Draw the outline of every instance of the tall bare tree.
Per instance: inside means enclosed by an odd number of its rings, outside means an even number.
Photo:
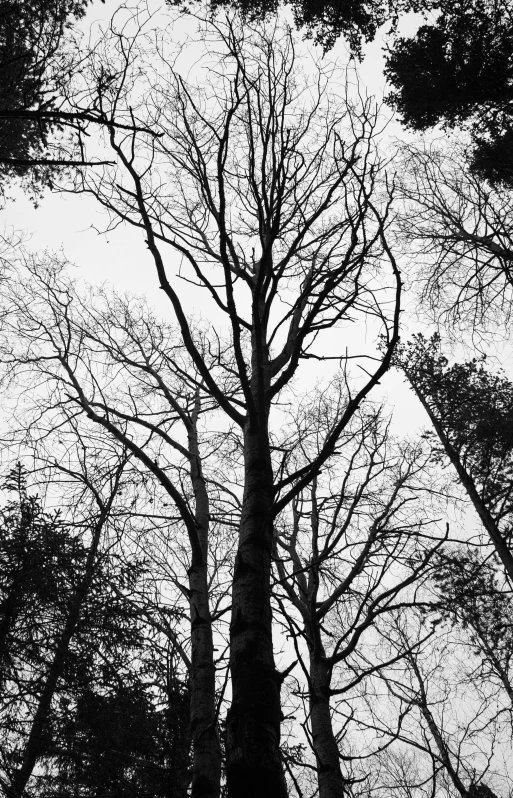
[[[362,779],[360,766],[351,773],[352,747],[349,741],[355,733],[363,739],[366,734],[358,727],[361,704],[359,693],[371,676],[389,664],[379,643],[381,618],[399,613],[420,601],[416,596],[430,569],[430,562],[443,540],[427,513],[426,493],[421,487],[430,453],[415,445],[396,448],[378,411],[356,416],[340,441],[338,457],[293,501],[290,521],[280,518],[276,559],[278,576],[275,591],[288,632],[292,636],[307,686],[310,743],[315,755],[320,798],[332,798],[352,793],[351,784]],[[300,459],[314,457],[315,443],[323,426],[332,424],[331,412],[337,405],[336,392],[314,398],[314,405],[297,426]],[[394,662],[407,654],[407,648],[391,657]],[[362,749],[355,751],[356,763],[362,756]]]
[[[125,136],[112,126],[108,144],[118,166],[95,179],[85,178],[81,189],[92,193],[111,212],[114,225],[124,221],[141,229],[185,348],[197,372],[200,393],[216,403],[241,433],[245,472],[239,539],[232,586],[231,661],[232,701],[227,721],[227,770],[230,795],[286,794],[279,752],[280,716],[280,680],[273,657],[270,591],[271,558],[274,542],[274,517],[311,482],[334,451],[341,432],[388,367],[398,335],[400,276],[387,236],[393,189],[374,150],[379,117],[370,102],[353,102],[342,84],[343,102],[332,96],[328,84],[334,73],[315,66],[310,77],[301,74],[293,34],[280,28],[261,30],[231,22],[203,23],[210,61],[203,86],[186,83],[161,40],[143,79],[141,66],[134,79],[134,47],[115,31],[105,46],[112,79],[99,100],[113,120],[153,129],[154,138],[136,132]],[[305,358],[323,359],[322,331],[344,336],[333,356],[345,357],[347,322],[371,318],[386,338],[385,349],[370,372],[350,391],[315,460],[280,480],[274,473],[269,430],[275,408],[300,373]],[[202,291],[202,299],[218,316],[215,366],[205,358],[166,252],[182,259],[181,276]],[[236,388],[228,395],[222,385],[229,374]]]
[[[315,66],[309,78],[301,69],[292,32],[278,28],[263,30],[231,22],[205,25],[210,62],[206,85],[189,85],[167,57],[163,40],[151,54],[151,71],[133,41],[113,30],[106,41],[104,62],[98,48],[89,84],[96,87],[98,104],[112,121],[107,144],[118,165],[92,180],[85,175],[79,189],[93,193],[112,215],[113,224],[123,221],[142,229],[187,360],[185,382],[195,385],[198,407],[215,405],[237,431],[244,463],[239,535],[233,573],[230,642],[231,704],[227,719],[227,774],[229,795],[287,794],[280,754],[280,675],[276,670],[272,645],[271,562],[275,539],[274,519],[310,484],[334,454],[342,431],[388,368],[398,336],[401,277],[386,235],[392,212],[393,181],[388,181],[374,145],[379,125],[378,113],[369,101],[351,100],[348,84],[342,83],[343,101],[337,100],[328,89],[335,71]],[[205,596],[208,553],[203,541],[208,510],[196,483],[194,507],[190,509],[178,480],[173,480],[121,430],[126,421],[96,396],[96,381],[85,390],[74,373],[67,319],[73,308],[66,299],[55,302],[39,328],[27,295],[18,294],[17,341],[37,340],[39,330],[76,406],[125,444],[165,486],[187,530],[194,563],[190,578],[201,571]],[[270,432],[282,401],[290,400],[303,363],[329,360],[321,342],[325,330],[332,334],[334,362],[366,355],[372,370],[361,369],[352,389],[348,387],[332,426],[326,430],[315,459],[282,476]],[[185,294],[181,296],[166,251],[182,259],[181,277],[197,286],[220,319],[204,336],[192,321]],[[383,353],[361,346],[348,353],[348,324],[370,323],[375,334],[386,338]],[[195,409],[176,404],[174,387],[167,397],[171,415],[190,425]],[[215,707],[210,703],[210,719],[198,734],[197,747],[213,732]],[[209,633],[208,610],[203,607],[192,629]],[[193,440],[180,448],[169,441],[194,466]],[[199,772],[194,794],[205,794]],[[96,79],[108,64],[109,82]],[[45,362],[32,348],[34,366]],[[160,429],[153,428],[147,434],[163,438]],[[196,586],[189,585],[192,597],[201,595]],[[201,773],[213,772],[211,758]],[[119,126],[131,123],[129,135]],[[28,311],[32,322],[22,321]]]

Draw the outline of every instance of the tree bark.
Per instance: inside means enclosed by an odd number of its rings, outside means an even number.
[[[319,798],[342,798],[345,794],[345,782],[341,772],[339,752],[332,724],[330,708],[330,676],[329,667],[324,657],[311,650],[310,655],[310,688],[309,692],[310,708],[310,718],[312,731],[313,745],[317,761],[318,775]]]
[[[191,729],[193,748],[193,757],[191,798],[218,798],[220,791],[221,765],[221,750],[217,732],[215,694],[215,672],[213,656],[213,641],[208,594],[207,568],[205,564],[193,562],[189,571],[189,577],[191,632],[191,669],[190,692]]]
[[[273,500],[272,472],[267,435],[260,428],[260,434],[252,428],[249,420],[244,432],[245,480],[238,550],[234,569],[232,603],[230,664],[232,677],[232,703],[227,716],[227,777],[229,798],[286,798],[287,792],[279,748],[281,715],[280,698],[280,679],[275,667],[272,640],[272,618],[270,596],[271,555],[273,542],[272,504]]]
[[[208,563],[209,501],[201,466],[196,424],[199,408],[198,403],[188,432],[189,449],[191,456],[190,472],[195,498],[195,517],[201,549],[200,553],[192,546],[191,566],[188,573],[190,598],[191,646],[191,668],[190,691],[191,726],[193,748],[193,760],[191,798],[218,798],[220,792],[221,770],[221,749],[217,729],[215,681],[214,648],[209,600]]]

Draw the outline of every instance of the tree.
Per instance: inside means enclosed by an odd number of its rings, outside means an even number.
[[[379,676],[386,685],[390,697],[399,703],[397,711],[402,720],[399,740],[428,755],[424,775],[417,774],[417,786],[425,789],[424,794],[459,795],[463,798],[474,796],[496,796],[482,781],[485,776],[489,779],[493,771],[492,761],[500,745],[496,735],[497,709],[493,696],[487,694],[487,683],[471,682],[469,693],[465,669],[466,662],[461,660],[461,649],[453,650],[454,642],[447,633],[447,629],[434,624],[427,635],[425,617],[416,618],[412,612],[409,619],[405,616],[390,620],[389,635],[391,649],[405,652],[389,670],[380,671]]]
[[[369,732],[360,726],[362,705],[360,690],[367,691],[367,682],[389,664],[379,643],[381,619],[415,605],[417,591],[430,569],[430,561],[443,539],[436,532],[418,502],[419,475],[423,475],[427,459],[420,447],[401,448],[395,453],[386,425],[377,412],[355,417],[341,440],[338,456],[311,485],[293,501],[291,521],[281,517],[277,539],[275,595],[307,684],[302,693],[308,703],[309,743],[314,752],[319,798],[337,798],[350,793],[351,785],[360,783],[368,777],[367,767],[361,766],[363,739]],[[309,413],[297,424],[299,459],[315,457],[315,440],[323,426],[332,424],[331,412],[337,405],[337,395],[326,394],[313,398]],[[407,651],[394,653],[393,662],[407,655]],[[367,758],[373,756],[376,740],[372,740]]]
[[[50,181],[55,167],[50,163],[55,159],[47,154],[48,139],[56,129],[57,119],[51,115],[55,101],[55,93],[62,78],[61,70],[64,65],[63,47],[67,29],[72,19],[81,17],[84,13],[88,0],[2,0],[0,6],[0,159],[4,179],[20,175],[25,183],[34,190]]]
[[[13,561],[9,535],[2,542],[2,589],[5,584],[8,601],[1,604],[10,623],[3,650],[8,663],[2,693],[2,785],[6,796],[21,796],[28,787],[39,796],[80,794],[129,795],[150,785],[154,795],[184,798],[187,791],[190,749],[187,686],[181,680],[169,648],[163,658],[154,627],[141,621],[141,613],[123,596],[137,594],[148,577],[146,564],[133,556],[127,564],[115,543],[121,532],[127,534],[126,513],[115,501],[118,490],[129,494],[130,486],[122,473],[110,473],[104,485],[91,460],[81,472],[73,472],[62,464],[56,470],[65,473],[68,491],[75,477],[73,514],[68,514],[66,527],[61,516],[54,519],[41,511],[39,500],[29,497],[20,468],[6,482],[11,489],[16,478],[18,499],[7,506],[7,528],[16,525],[15,539],[20,555]],[[89,526],[88,497],[101,505],[110,484],[114,490],[107,494],[108,508],[102,507]],[[18,617],[13,618],[13,590],[6,587],[15,579]],[[39,559],[31,555],[27,539],[38,549]],[[32,580],[27,579],[30,563],[33,569]],[[40,556],[51,547],[51,557]],[[29,516],[27,506],[38,510]],[[26,530],[20,542],[19,530]]]
[[[513,243],[510,223],[511,209],[511,191],[498,187],[492,187],[465,169],[465,153],[455,147],[449,148],[437,144],[424,147],[403,147],[403,178],[401,189],[406,206],[400,221],[401,235],[409,246],[412,262],[416,264],[415,278],[422,284],[421,300],[427,304],[437,321],[442,318],[463,328],[470,326],[474,330],[507,324],[511,314],[511,302]]]
[[[333,454],[340,434],[388,367],[398,335],[400,275],[386,236],[393,191],[392,184],[380,179],[381,167],[372,149],[377,117],[368,102],[359,107],[331,99],[326,111],[321,103],[328,76],[319,70],[311,82],[294,72],[295,53],[292,34],[278,29],[263,32],[231,22],[205,24],[211,53],[217,46],[222,52],[222,74],[210,70],[211,87],[190,87],[177,71],[170,70],[168,56],[131,88],[131,62],[127,62],[121,33],[115,35],[105,56],[120,76],[105,91],[101,101],[113,120],[130,119],[159,135],[121,134],[112,126],[108,144],[118,160],[118,167],[95,178],[85,175],[81,189],[92,193],[112,214],[114,225],[123,220],[142,230],[187,355],[194,367],[200,394],[217,405],[239,432],[245,471],[239,539],[233,577],[230,649],[232,701],[227,720],[227,770],[230,795],[286,794],[279,753],[280,697],[272,645],[270,580],[275,518],[314,478]],[[386,350],[371,373],[352,391],[314,461],[281,479],[275,474],[269,420],[306,358],[324,358],[317,342],[323,330],[341,328],[353,317],[374,319],[387,338]],[[165,248],[179,255],[190,271],[184,277],[200,286],[224,321],[209,333],[208,359],[165,261]],[[173,499],[194,536],[197,524],[176,493]],[[78,404],[93,418],[97,418],[83,395]],[[378,282],[386,305],[376,302]],[[229,394],[223,387],[229,379]]]
[[[85,160],[83,144],[90,125],[107,126],[113,124],[94,100],[94,86],[88,86],[93,92],[93,100],[89,106],[80,102],[72,109],[67,101],[71,87],[80,76],[84,60],[94,56],[90,50],[82,51],[72,38],[73,22],[84,16],[89,0],[0,0],[0,173],[3,177],[0,192],[5,193],[5,183],[12,178],[19,178],[23,187],[36,197],[47,187],[52,187],[56,178],[76,166],[100,167],[105,164],[95,156]],[[110,79],[108,71],[100,77],[100,86]]]
[[[298,27],[306,27],[308,32],[327,49],[332,49],[340,36],[346,36],[353,51],[360,54],[362,43],[373,40],[379,27],[388,22],[396,23],[400,14],[423,9],[436,8],[439,3],[434,0],[362,0],[347,0],[341,4],[329,0],[319,3],[312,0],[291,0],[284,4],[292,6],[295,22]],[[278,0],[211,0],[210,5],[214,10],[223,7],[235,8],[252,21],[265,18],[277,12],[279,5]]]
[[[500,573],[494,561],[484,561],[472,550],[466,551],[460,547],[443,551],[438,558],[438,566],[433,578],[438,596],[438,608],[443,617],[448,618],[468,631],[472,645],[481,659],[475,678],[480,681],[497,680],[508,697],[511,711],[513,708],[513,682],[512,677],[513,641],[513,626],[510,620],[512,599],[510,591],[501,587]]]
[[[511,156],[513,137],[511,106],[513,87],[513,20],[510,3],[504,1],[480,0],[449,2],[443,0],[434,6],[441,10],[434,23],[421,26],[413,39],[400,38],[394,44],[387,59],[386,74],[394,89],[388,98],[407,126],[417,130],[425,130],[441,122],[447,127],[466,126],[470,133],[473,148],[470,163],[472,170],[493,183],[511,187],[513,183],[513,161]]]
[[[185,383],[194,384],[203,406],[219,408],[236,431],[244,463],[239,539],[233,576],[230,654],[232,701],[227,720],[227,770],[230,795],[286,794],[279,748],[280,716],[280,678],[273,657],[270,582],[275,518],[312,480],[334,453],[339,436],[388,367],[398,334],[400,276],[386,236],[393,187],[380,179],[381,167],[372,149],[376,115],[368,103],[356,110],[350,103],[321,108],[327,77],[321,72],[305,85],[294,71],[293,34],[276,30],[266,34],[230,23],[206,28],[223,54],[223,73],[212,88],[194,88],[165,66],[140,78],[160,76],[154,87],[135,86],[142,105],[129,97],[131,66],[125,59],[122,36],[110,42],[109,62],[119,68],[121,88],[113,82],[101,100],[113,121],[132,120],[158,135],[122,134],[112,126],[108,143],[118,159],[118,169],[82,184],[116,215],[142,229],[178,330],[177,350],[183,353]],[[352,317],[374,319],[389,341],[375,368],[346,398],[314,461],[280,479],[269,423],[304,359],[324,358],[316,342],[324,329],[342,329]],[[70,290],[35,268],[33,287],[43,291],[35,329],[35,296],[12,295],[20,344],[49,347],[50,361],[28,357],[73,395],[74,406],[136,453],[134,442],[125,430],[126,417],[117,415],[74,371],[78,362],[54,345],[64,333],[74,302],[64,299],[64,318],[55,300]],[[201,330],[191,321],[164,260],[164,247],[179,253],[227,325]],[[195,544],[200,531],[199,496],[190,510],[178,482],[168,479],[166,490],[177,508],[205,575],[207,571],[206,553]],[[146,456],[145,466],[155,475],[159,464]],[[374,288],[379,294],[390,305],[377,304]],[[14,357],[28,362],[19,348]]]
[[[513,555],[511,550],[512,474],[512,460],[511,415],[513,411],[513,386],[504,376],[489,373],[480,361],[476,359],[449,367],[447,359],[440,353],[440,336],[434,335],[429,341],[419,334],[398,352],[396,363],[405,375],[427,413],[436,434],[493,545],[509,579],[513,581]]]
[[[53,772],[47,779],[41,795],[49,797],[56,794],[68,798],[78,795],[120,797],[147,794],[160,798],[186,798],[190,770],[189,754],[190,749],[189,700],[187,686],[177,680],[169,685],[169,693],[160,692],[158,702],[165,701],[165,706],[157,706],[155,699],[144,680],[136,673],[119,669],[110,682],[105,677],[92,688],[86,688],[79,693],[71,710],[59,718],[58,732],[61,745],[52,759],[51,768]],[[136,656],[148,656],[147,646],[142,644]]]

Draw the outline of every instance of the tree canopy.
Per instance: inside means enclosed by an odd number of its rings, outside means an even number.
[[[389,38],[385,73],[392,86],[388,101],[399,113],[404,125],[416,130],[425,130],[439,124],[449,127],[463,126],[469,131],[472,142],[471,167],[493,183],[513,185],[513,124],[511,106],[513,95],[513,18],[509,0],[389,0],[289,0],[283,4],[292,7],[295,22],[327,50],[335,47],[342,36],[348,42],[353,52],[360,54],[363,43],[374,39],[380,26],[384,26]],[[261,18],[277,12],[280,0],[211,0],[211,8],[228,7],[237,8],[250,18]],[[414,36],[396,38],[395,31],[399,20],[409,12],[421,13],[426,19]]]
[[[0,0],[0,168],[4,179],[16,176],[21,178],[26,187],[36,191],[51,180],[54,156],[48,153],[49,137],[58,131],[59,123],[55,117],[44,116],[54,107],[61,83],[70,77],[66,69],[64,49],[71,22],[83,16],[89,0]]]
[[[440,12],[434,23],[421,26],[413,38],[400,38],[393,43],[387,58],[386,74],[394,89],[388,99],[399,112],[404,123],[415,130],[425,130],[439,123],[448,127],[465,126],[470,133],[472,142],[471,167],[493,183],[513,185],[513,118],[512,114],[513,84],[513,16],[511,6],[507,1],[474,0],[470,2],[440,2]]]

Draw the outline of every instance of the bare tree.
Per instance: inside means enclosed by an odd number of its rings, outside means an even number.
[[[230,795],[286,794],[279,752],[280,716],[280,680],[273,657],[270,591],[271,558],[274,542],[274,518],[309,484],[333,454],[340,435],[358,408],[388,368],[398,334],[400,275],[387,236],[393,189],[373,148],[379,125],[377,112],[368,101],[352,102],[343,86],[343,102],[329,93],[333,70],[315,67],[310,78],[300,73],[293,34],[278,28],[263,31],[235,22],[203,23],[210,60],[204,86],[189,85],[165,54],[165,42],[159,41],[144,79],[133,82],[134,45],[115,30],[105,46],[112,78],[101,94],[102,107],[113,121],[131,120],[157,134],[153,138],[134,132],[126,136],[112,125],[108,144],[119,164],[96,179],[83,178],[82,190],[92,192],[112,215],[113,224],[125,221],[141,229],[184,346],[196,372],[199,394],[218,405],[241,435],[245,470],[239,539],[233,579],[230,655],[233,698],[227,720],[227,770]],[[350,390],[314,461],[279,480],[274,473],[269,430],[274,409],[290,389],[305,359],[323,360],[322,331],[341,332],[356,319],[371,321],[387,340],[382,355],[372,352],[377,364]],[[223,321],[211,335],[216,354],[215,362],[206,357],[166,259],[166,250],[182,259],[181,277],[199,288]],[[346,340],[333,355],[345,359]],[[233,390],[227,393],[222,386],[229,377]]]
[[[293,501],[291,520],[280,517],[276,559],[278,577],[275,590],[284,621],[293,640],[307,684],[310,743],[315,754],[320,798],[331,798],[352,793],[351,784],[368,776],[357,767],[356,774],[341,771],[341,759],[349,770],[352,760],[350,739],[355,732],[360,738],[360,746],[355,753],[355,763],[364,759],[362,741],[366,734],[358,726],[360,692],[370,677],[388,664],[379,645],[381,617],[400,612],[417,602],[416,595],[430,568],[430,561],[443,540],[425,514],[427,506],[419,478],[424,473],[429,457],[419,446],[397,447],[389,440],[388,427],[377,412],[357,416],[341,438],[338,455],[314,482]],[[322,425],[332,423],[331,413],[337,405],[337,397],[332,393],[316,398],[297,429],[300,459],[311,460]],[[407,648],[391,657],[394,662],[407,654]]]
[[[404,168],[401,190],[407,204],[401,223],[401,233],[411,253],[414,266],[413,277],[421,283],[421,297],[436,319],[445,318],[462,326],[480,329],[492,326],[503,327],[511,319],[513,244],[513,230],[510,223],[512,205],[511,192],[507,189],[490,185],[467,169],[464,152],[456,148],[448,149],[437,143],[432,145],[403,147]]]
[[[217,726],[218,714],[211,602],[217,575],[221,573],[227,554],[222,545],[210,553],[212,532],[225,508],[211,499],[223,491],[221,473],[207,485],[198,427],[201,415],[213,407],[199,392],[201,381],[170,327],[160,324],[142,302],[129,303],[103,292],[82,296],[52,262],[46,267],[32,268],[32,289],[28,294],[13,285],[12,307],[24,339],[25,353],[19,350],[14,359],[29,366],[27,390],[37,371],[51,390],[21,423],[22,441],[33,440],[39,445],[55,433],[88,439],[99,426],[113,441],[128,451],[139,464],[140,478],[154,480],[177,509],[177,517],[166,508],[166,502],[159,498],[160,511],[154,514],[153,535],[175,536],[172,552],[169,542],[164,548],[165,567],[161,576],[188,601],[191,644],[190,654],[183,657],[189,667],[193,752],[192,786],[194,794],[211,795],[219,794],[221,774],[221,749]],[[223,600],[226,589],[221,587],[215,612],[221,618],[226,611]],[[154,624],[162,623],[150,605],[143,614]],[[216,353],[210,354],[205,343],[205,363],[210,357],[214,368]],[[139,550],[148,544],[148,539],[136,545]],[[214,439],[209,448],[218,448]],[[149,550],[157,549],[154,541]],[[151,515],[146,507],[144,517]]]
[[[405,650],[407,655],[389,670],[380,672],[379,677],[386,684],[390,697],[399,703],[399,711],[404,719],[401,734],[395,738],[419,751],[427,754],[424,771],[432,774],[423,781],[432,795],[443,794],[492,798],[495,794],[484,782],[492,778],[492,774],[507,779],[507,774],[494,774],[494,767],[503,747],[509,747],[500,731],[497,715],[497,704],[483,683],[480,690],[474,691],[475,683],[465,678],[465,669],[470,659],[459,661],[460,651],[446,628],[433,628],[427,645],[418,638],[426,629],[425,623],[418,624],[413,616],[393,619],[389,634],[391,649]]]

